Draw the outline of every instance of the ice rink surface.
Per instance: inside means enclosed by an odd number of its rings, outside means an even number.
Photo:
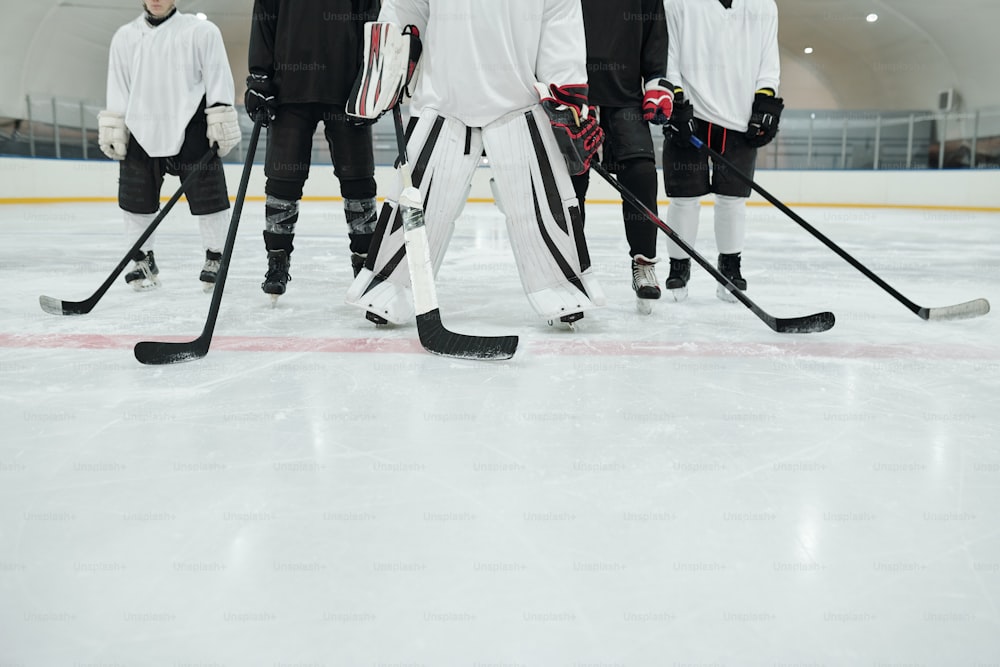
[[[38,295],[81,301],[95,291],[125,251],[120,215],[114,203],[0,207],[0,420],[0,666],[9,667],[145,665],[234,667],[363,666],[997,665],[1000,660],[1000,334],[997,312],[968,321],[925,323],[775,209],[751,207],[744,270],[752,300],[777,317],[833,310],[838,324],[821,335],[777,335],[741,305],[719,302],[712,278],[696,266],[686,303],[659,302],[649,317],[636,313],[618,206],[590,206],[587,229],[593,260],[610,302],[570,331],[551,328],[533,314],[520,288],[500,213],[490,204],[468,205],[437,280],[444,323],[459,333],[521,335],[521,348],[510,362],[456,361],[429,355],[417,344],[415,325],[377,330],[343,300],[351,272],[340,204],[305,201],[288,292],[273,309],[259,287],[264,271],[262,202],[247,202],[212,349],[203,360],[167,367],[142,367],[131,352],[139,340],[191,340],[201,332],[210,299],[196,279],[203,259],[196,226],[182,204],[164,223],[155,243],[163,288],[135,294],[120,278],[90,315],[63,318],[41,312]],[[798,212],[914,302],[936,307],[982,297],[1000,305],[1000,213],[798,208]],[[697,248],[715,262],[711,209],[704,209]]]

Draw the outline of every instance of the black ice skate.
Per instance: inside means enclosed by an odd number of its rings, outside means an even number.
[[[277,298],[285,293],[288,283],[291,279],[289,272],[290,260],[288,253],[284,250],[268,250],[268,269],[261,287],[263,292],[271,296],[272,305],[276,304]]]
[[[688,294],[687,284],[690,279],[690,267],[691,260],[688,258],[680,259],[670,258],[670,271],[665,284],[668,296],[676,302],[682,301],[686,299]]]
[[[652,310],[652,301],[661,298],[661,291],[655,273],[654,266],[658,259],[650,259],[640,254],[634,257],[631,262],[632,274],[632,287],[636,294],[638,311],[643,314],[650,314]]]
[[[734,253],[732,254],[720,254],[718,257],[718,270],[738,289],[744,292],[747,288],[747,283],[741,273],[741,257],[740,253]],[[736,302],[736,299],[724,285],[720,284],[717,287],[717,297],[722,300],[728,302]]]
[[[160,284],[158,277],[159,272],[154,258],[153,251],[151,250],[142,254],[142,258],[135,261],[133,270],[126,274],[125,280],[135,291],[145,291],[157,288]]]
[[[221,263],[222,253],[206,250],[206,259],[200,274],[200,280],[203,285],[204,292],[210,292],[214,289]]]

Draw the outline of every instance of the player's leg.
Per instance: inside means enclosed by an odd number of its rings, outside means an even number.
[[[341,194],[344,200],[345,219],[347,224],[353,274],[355,278],[366,260],[377,221],[376,187],[371,126],[360,126],[348,122],[343,110],[330,107],[324,117],[324,131],[330,150],[334,166],[334,173],[340,185]]]
[[[171,171],[188,183],[185,193],[191,213],[198,220],[200,235],[205,256],[205,262],[198,277],[206,291],[211,291],[217,279],[230,218],[230,205],[222,159],[216,154],[206,163],[200,163],[201,158],[209,148],[206,132],[206,122],[203,110],[198,110],[187,129],[184,143],[179,154],[170,161]]]
[[[151,158],[132,136],[129,140],[125,158],[119,162],[119,178],[118,201],[123,214],[127,247],[133,246],[155,218],[159,209],[159,195],[164,176],[163,161],[158,158]],[[153,289],[159,286],[158,270],[153,253],[155,232],[143,244],[140,249],[142,256],[135,259],[133,267],[125,276],[125,281],[137,291]]]
[[[700,198],[710,192],[708,159],[693,146],[678,147],[668,137],[663,143],[663,167],[665,190],[670,199],[666,222],[689,246],[694,247],[696,241],[701,207]],[[669,238],[667,244],[670,268],[666,284],[667,294],[673,301],[681,301],[687,297],[687,285],[690,278],[691,260],[687,253]],[[707,136],[707,128],[704,122],[698,122],[698,136],[704,141]]]
[[[604,156],[602,163],[609,172],[616,173],[620,183],[637,197],[645,207],[657,214],[657,180],[654,149],[648,125],[643,119],[641,108],[602,108],[601,122],[606,134]],[[624,227],[630,255],[633,288],[641,301],[660,299],[661,292],[654,268],[659,259],[656,252],[658,229],[640,209],[627,202],[623,202],[622,210]],[[644,312],[648,312],[648,304],[640,305]]]
[[[573,322],[588,310],[605,304],[604,294],[593,274],[579,207],[571,179],[551,128],[549,120],[540,106],[527,111],[508,114],[483,129],[483,140],[500,195],[504,202],[508,233],[524,290],[533,308],[545,319]]]
[[[269,125],[265,161],[265,226],[263,234],[268,266],[261,288],[274,299],[285,293],[290,277],[290,264],[299,212],[299,204],[309,172],[312,147],[312,138],[318,123],[319,114],[314,105],[297,104],[282,106],[275,120]]]
[[[451,238],[455,221],[463,208],[475,169],[479,165],[483,146],[480,130],[467,127],[459,121],[438,115],[433,109],[425,109],[417,121],[411,122],[407,142],[407,154],[414,186],[420,190],[424,204],[425,226],[435,273],[439,267]],[[414,314],[410,286],[409,268],[406,263],[401,216],[398,210],[397,199],[403,188],[400,181],[388,192],[377,222],[367,260],[347,292],[347,303],[366,310],[373,321],[400,324],[412,319]]]
[[[741,263],[746,233],[746,205],[752,189],[735,175],[727,165],[713,163],[712,191],[716,193],[714,224],[718,253],[718,268],[739,290],[747,290],[747,283],[741,272]],[[713,136],[713,142],[721,147],[719,151],[739,170],[752,179],[754,175],[757,149],[748,144],[743,133],[720,128]],[[731,293],[720,284],[717,289],[717,295],[720,299],[731,302],[736,301]],[[721,141],[716,141],[721,133]]]

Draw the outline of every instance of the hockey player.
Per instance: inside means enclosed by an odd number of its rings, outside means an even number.
[[[220,31],[213,23],[177,11],[173,0],[145,0],[143,15],[118,29],[111,42],[107,86],[107,108],[99,113],[99,146],[109,158],[120,161],[118,203],[123,212],[127,239],[132,246],[158,213],[161,188],[165,173],[189,179],[185,193],[191,213],[198,219],[206,259],[199,277],[208,292],[216,282],[229,216],[229,199],[221,160],[242,138],[234,106],[234,83]],[[154,235],[141,248],[142,256],[124,278],[137,292],[159,286],[158,271],[153,252]],[[217,153],[205,166],[197,164],[213,143],[218,145]]]
[[[475,171],[485,150],[506,215],[508,234],[523,287],[534,310],[546,320],[573,323],[587,310],[604,304],[604,296],[592,273],[579,207],[574,194],[567,160],[575,173],[586,169],[603,136],[588,108],[584,30],[579,0],[387,0],[369,35],[372,43],[388,34],[398,36],[402,30],[424,37],[413,99],[406,151],[413,161],[413,181],[423,197],[428,241],[435,270],[439,267]],[[413,305],[398,212],[398,186],[382,209],[369,258],[348,292],[347,302],[366,310],[370,319],[401,323],[413,318]],[[350,112],[371,118],[391,107],[401,78],[397,70],[383,62],[386,50],[367,50],[364,72],[380,72],[380,76],[361,80]]]
[[[670,199],[667,222],[690,246],[695,244],[702,196],[715,193],[714,219],[719,271],[742,291],[748,286],[741,272],[741,255],[745,240],[746,201],[752,191],[721,164],[712,164],[710,173],[708,157],[689,143],[693,133],[705,144],[723,155],[744,174],[753,177],[758,148],[770,142],[776,134],[783,103],[777,95],[780,73],[777,36],[778,18],[774,0],[664,0],[670,40],[667,63],[667,79],[676,84],[673,117],[664,129],[663,167],[666,192]],[[686,298],[691,259],[675,243],[668,241],[670,271],[666,285],[669,294],[677,301]],[[725,301],[736,300],[721,284],[716,294]]]
[[[261,289],[275,300],[286,291],[300,202],[309,172],[313,136],[321,120],[344,202],[353,271],[356,275],[366,256],[376,222],[376,194],[371,124],[345,115],[345,105],[360,68],[363,24],[378,17],[380,0],[255,0],[249,47],[249,74],[245,102],[248,113],[268,126],[265,166],[266,221],[263,236],[269,265]]]
[[[606,135],[601,160],[609,172],[616,173],[620,182],[652,211],[657,211],[657,178],[653,142],[647,123],[664,124],[672,113],[673,87],[665,78],[667,47],[667,31],[661,0],[582,0],[587,46],[587,64],[591,104],[597,107],[600,124]],[[657,227],[632,205],[623,202],[623,219],[631,260],[632,286],[637,295],[640,311],[649,312],[650,300],[660,299],[661,294],[654,268],[657,261]],[[589,171],[572,178],[582,211],[590,176]]]

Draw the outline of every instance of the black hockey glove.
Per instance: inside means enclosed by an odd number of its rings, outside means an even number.
[[[277,88],[267,75],[251,73],[247,79],[247,88],[244,100],[246,111],[252,120],[261,122],[262,126],[267,126],[277,117]]]
[[[603,142],[604,134],[594,113],[588,107],[587,101],[588,88],[587,84],[558,86],[552,84],[547,88],[542,84],[536,84],[542,107],[549,118],[554,133],[571,175],[580,175],[588,170],[593,159]]]
[[[664,136],[670,140],[674,145],[680,148],[691,148],[690,137],[696,133],[696,122],[694,118],[693,106],[686,98],[682,91],[675,91],[672,114],[664,126]]]
[[[780,115],[783,109],[783,99],[774,96],[773,91],[767,88],[768,92],[758,91],[755,96],[746,136],[750,146],[757,148],[765,146],[773,140],[777,134]]]

